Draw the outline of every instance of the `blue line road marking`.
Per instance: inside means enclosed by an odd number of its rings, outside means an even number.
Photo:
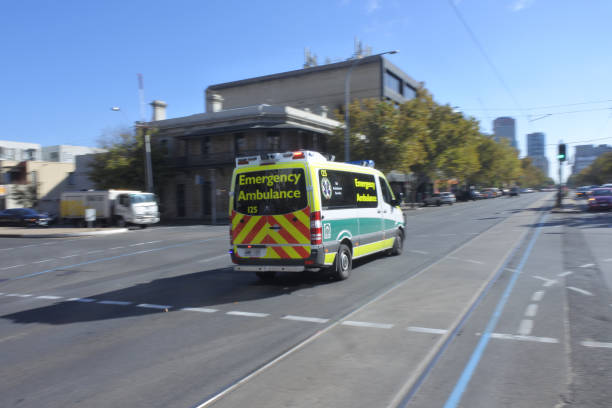
[[[518,266],[512,274],[512,276],[487,325],[485,330],[461,375],[451,394],[445,404],[443,408],[452,408],[457,407],[481,359],[485,349],[498,322],[512,290],[530,254],[548,215],[546,215],[540,222],[523,255]]]

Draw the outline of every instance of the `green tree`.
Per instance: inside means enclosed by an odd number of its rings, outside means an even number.
[[[608,183],[612,183],[612,152],[608,152],[599,156],[593,163],[571,179],[574,185],[598,185]]]
[[[126,130],[104,137],[99,142],[100,146],[108,150],[104,153],[96,154],[89,166],[89,177],[94,183],[98,189],[122,189],[145,190],[146,186],[144,144],[143,129],[138,128],[136,133]],[[158,188],[172,173],[164,159],[165,152],[156,143],[151,142],[151,155],[153,171],[154,186]]]
[[[23,207],[32,208],[37,206],[39,200],[38,195],[38,183],[34,184],[30,184],[23,186],[14,186],[10,197]]]

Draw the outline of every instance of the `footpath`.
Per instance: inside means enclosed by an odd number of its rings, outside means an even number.
[[[107,235],[127,232],[129,228],[84,228],[62,227],[0,227],[0,237],[5,238],[58,238],[95,235]]]

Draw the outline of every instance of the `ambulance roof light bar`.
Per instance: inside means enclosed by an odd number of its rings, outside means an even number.
[[[290,151],[282,153],[270,153],[259,155],[244,157],[236,157],[236,167],[248,165],[260,165],[273,164],[279,162],[286,162],[296,160],[326,161],[328,159],[320,153],[314,151],[302,150],[297,150],[295,151]]]

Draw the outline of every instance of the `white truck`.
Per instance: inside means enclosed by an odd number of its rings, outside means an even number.
[[[86,209],[95,209],[96,222],[108,225],[115,225],[121,227],[132,225],[137,225],[144,229],[147,225],[159,222],[159,211],[155,195],[151,193],[127,190],[89,190],[66,192],[61,193],[60,216],[63,221],[85,224]]]

